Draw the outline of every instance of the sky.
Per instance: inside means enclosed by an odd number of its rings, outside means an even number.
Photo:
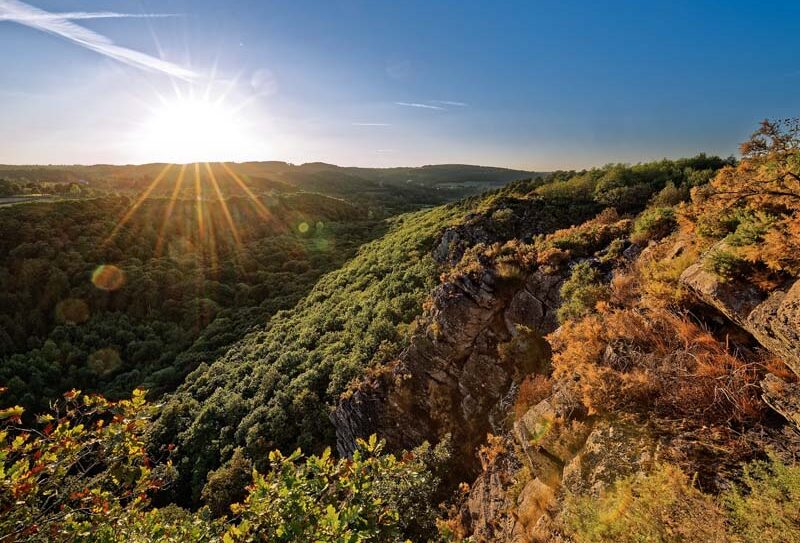
[[[316,161],[359,166],[408,166],[442,163],[482,164],[545,171],[709,153],[731,156],[762,119],[800,115],[800,39],[796,30],[800,1],[661,1],[285,0],[0,0],[0,164],[69,164],[269,160],[297,163]]]

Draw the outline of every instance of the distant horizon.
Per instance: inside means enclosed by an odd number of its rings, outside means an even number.
[[[279,163],[297,167],[314,164],[322,164],[339,168],[379,169],[383,170],[409,168],[418,168],[448,166],[462,166],[501,169],[531,173],[549,173],[557,171],[573,171],[588,170],[602,167],[609,164],[636,164],[692,157],[702,154],[724,158],[733,157],[739,159],[738,148],[736,153],[720,154],[701,151],[677,156],[664,156],[643,158],[635,161],[608,161],[587,166],[576,167],[564,166],[546,169],[526,166],[516,166],[462,162],[449,162],[414,164],[403,164],[380,166],[372,166],[352,164],[338,164],[322,160],[311,160],[303,162],[293,162],[279,159],[247,160],[202,160],[183,162],[175,162],[163,161],[120,163],[105,162],[89,163],[15,163],[1,162],[0,167],[96,167],[101,166],[124,167],[137,167],[153,165],[180,165],[224,163],[233,164],[260,163]]]

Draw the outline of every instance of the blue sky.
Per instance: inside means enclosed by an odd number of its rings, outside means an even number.
[[[383,166],[460,162],[547,170],[688,155],[702,151],[730,155],[761,119],[800,115],[800,43],[795,26],[800,17],[800,1],[762,2],[524,1],[186,0],[136,1],[0,0],[0,163],[127,163],[178,159],[323,161],[346,165]],[[53,13],[168,15],[161,17],[76,18],[70,21],[126,50],[120,56],[57,36],[3,17],[4,9],[16,17],[29,6]],[[214,102],[230,121],[205,138],[196,127],[174,132],[164,126],[165,114],[190,97]],[[185,149],[197,137],[195,148],[214,156],[194,156]],[[143,63],[126,60],[127,51],[147,55]],[[148,59],[165,59],[167,66],[153,67]]]

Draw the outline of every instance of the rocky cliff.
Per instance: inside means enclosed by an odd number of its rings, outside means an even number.
[[[725,452],[698,440],[696,431],[675,427],[668,431],[640,413],[624,411],[610,414],[586,408],[579,374],[558,377],[545,397],[514,418],[512,412],[524,376],[550,373],[551,348],[547,338],[559,336],[557,312],[562,303],[559,291],[578,262],[588,262],[607,282],[655,259],[672,264],[685,257],[683,244],[670,239],[653,243],[644,250],[626,237],[595,236],[592,246],[556,259],[533,258],[527,251],[547,253],[540,237],[535,251],[530,244],[488,243],[492,238],[484,227],[470,237],[463,225],[445,232],[436,248],[437,259],[451,270],[432,294],[408,346],[394,362],[376,371],[340,403],[332,416],[337,430],[337,446],[341,455],[351,453],[355,438],[377,433],[394,449],[410,448],[424,441],[436,442],[448,435],[453,438],[455,454],[450,466],[451,486],[458,480],[474,480],[458,506],[457,522],[461,536],[471,536],[477,541],[568,541],[560,518],[565,496],[600,496],[616,479],[648,473],[659,461],[696,462],[703,458],[712,466],[724,461]],[[701,256],[680,275],[679,283],[695,302],[724,317],[724,329],[737,328],[750,335],[754,346],[768,350],[796,371],[800,365],[798,346],[800,282],[788,282],[768,294],[745,282],[727,282],[705,269]],[[791,380],[766,372],[760,384],[764,402],[794,424],[800,424],[800,387]],[[631,355],[608,345],[602,357],[610,367]],[[622,221],[613,232],[627,232],[630,226]],[[760,428],[759,432],[773,432],[779,441],[781,429]],[[486,445],[487,433],[496,436]]]
[[[507,426],[507,412],[521,377],[548,361],[547,343],[541,338],[556,328],[555,310],[559,305],[559,288],[565,277],[565,270],[548,272],[480,265],[469,273],[459,274],[441,283],[431,294],[429,302],[405,351],[390,365],[374,373],[356,390],[340,402],[332,417],[337,430],[337,447],[340,454],[351,454],[356,438],[378,433],[395,449],[413,446],[427,440],[435,442],[450,434],[458,446],[460,459],[459,473],[474,473],[477,466],[476,448],[490,432],[502,432]],[[433,252],[442,265],[451,266],[460,261],[468,247],[485,248],[500,236],[481,225],[487,222],[487,216],[471,216],[467,222],[471,228],[460,225],[444,232]],[[541,222],[530,218],[542,214],[537,201],[531,201],[510,229],[514,236],[520,235],[521,223],[528,224],[528,232],[523,236],[530,238],[542,228]],[[512,344],[526,360],[499,353]]]

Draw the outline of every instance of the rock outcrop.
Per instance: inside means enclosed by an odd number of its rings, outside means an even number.
[[[502,453],[479,475],[461,509],[460,519],[463,529],[478,541],[507,541],[511,542],[560,541],[558,532],[561,501],[565,495],[598,496],[619,478],[646,472],[653,466],[658,454],[658,442],[642,426],[624,418],[596,419],[571,409],[572,400],[563,405],[564,391],[559,391],[529,410],[514,426],[514,431],[506,436]]]
[[[433,291],[430,307],[420,321],[425,324],[410,338],[410,344],[391,367],[363,383],[350,397],[342,400],[332,416],[337,429],[337,448],[340,454],[352,453],[355,438],[377,433],[393,448],[412,447],[423,441],[436,441],[450,433],[463,453],[464,468],[476,467],[475,448],[489,432],[501,432],[507,408],[495,409],[499,404],[508,403],[515,380],[519,378],[519,360],[506,360],[498,354],[498,347],[511,341],[523,327],[530,335],[524,341],[541,343],[541,357],[545,359],[550,356],[541,337],[555,328],[555,311],[559,303],[559,287],[564,278],[533,272],[525,281],[504,279],[492,270],[487,270],[476,279],[467,276],[442,284]],[[538,344],[527,349],[536,356]]]
[[[748,282],[732,279],[723,281],[715,274],[705,269],[701,261],[686,269],[681,276],[681,282],[707,304],[713,307],[751,334],[763,347],[781,359],[796,373],[800,376],[800,281],[791,283],[768,294],[764,293]]]
[[[791,282],[769,293],[764,293],[746,281],[733,279],[723,281],[715,274],[705,269],[703,260],[686,269],[681,276],[681,283],[696,295],[700,300],[716,309],[753,336],[761,346],[785,363],[800,378],[800,281]],[[764,402],[800,429],[800,386],[786,381],[775,375],[769,373],[761,383]]]
[[[767,374],[761,383],[762,393],[762,397],[766,404],[800,429],[800,386],[796,383],[790,383],[773,374]]]

